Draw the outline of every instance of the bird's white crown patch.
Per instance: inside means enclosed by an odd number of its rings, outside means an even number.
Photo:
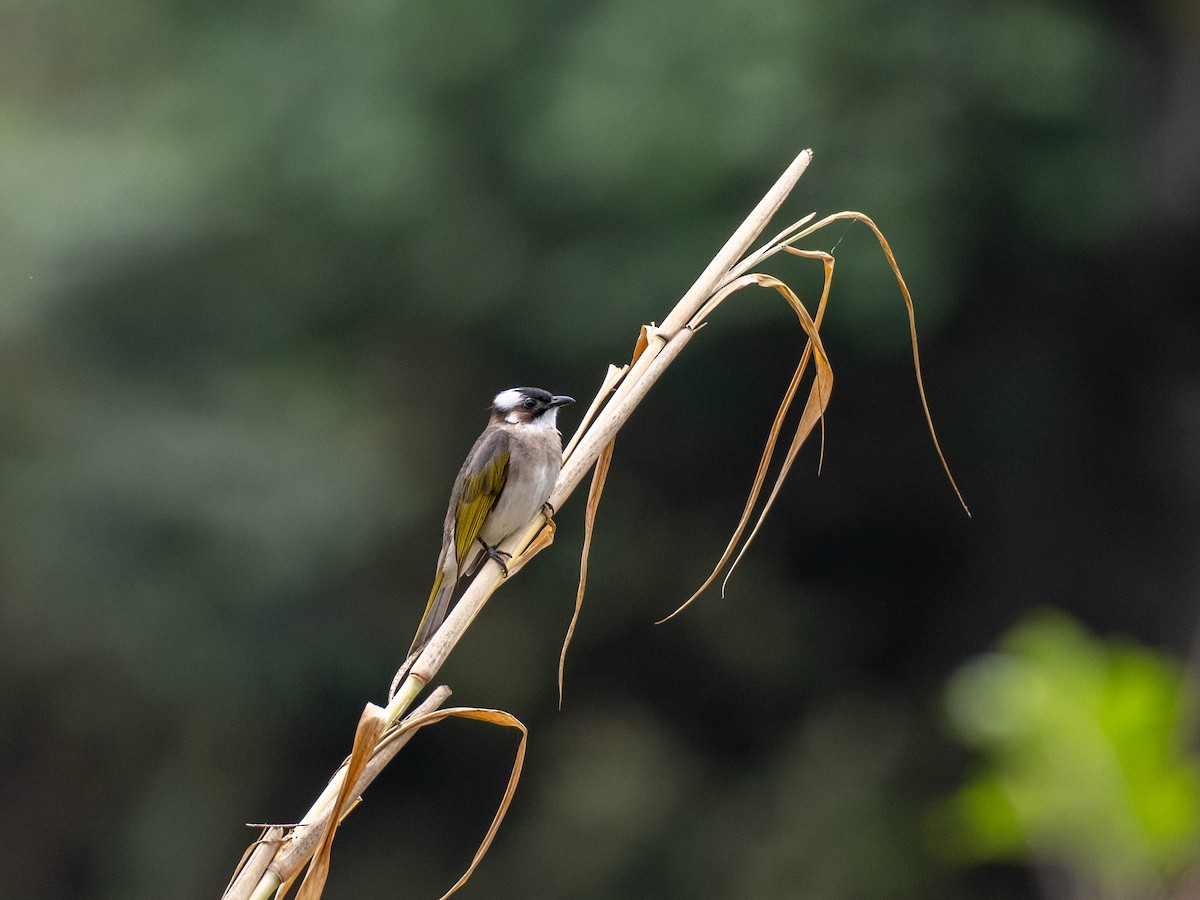
[[[524,398],[523,392],[516,388],[510,388],[501,392],[494,397],[493,405],[496,410],[504,412],[512,410],[519,406]]]

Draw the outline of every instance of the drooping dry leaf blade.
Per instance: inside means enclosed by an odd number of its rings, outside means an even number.
[[[552,518],[547,516],[543,527],[537,534],[532,542],[513,559],[508,562],[506,567],[508,576],[513,575],[526,565],[532,558],[552,544],[556,533],[556,526]]]
[[[630,371],[631,365],[619,367],[610,364],[608,368],[602,385],[592,401],[577,427],[575,433],[565,449],[563,455],[565,459],[570,457],[583,434],[584,434],[609,395],[621,380]],[[639,338],[639,347],[644,350],[645,344],[645,326],[643,326]],[[640,352],[640,348],[634,355],[635,362]]]
[[[731,558],[757,504],[782,426],[810,361],[816,359],[816,374],[793,446],[797,449],[823,415],[832,387],[832,373],[819,334],[819,325],[825,309],[833,272],[833,259],[827,254],[814,254],[824,262],[825,278],[816,320],[809,316],[807,310],[787,285],[772,276],[753,274],[740,276],[727,284],[696,317],[709,315],[717,304],[744,287],[757,286],[773,288],[783,296],[796,313],[808,338],[800,362],[786,391],[770,430],[744,509],[732,536],[714,569],[697,591],[671,614],[660,620],[660,624],[679,614],[710,586]],[[780,476],[786,476],[794,452],[786,463]],[[759,525],[770,507],[769,502],[759,517]]]
[[[947,478],[965,512],[970,516],[970,510],[950,470],[935,429],[924,388],[920,359],[914,306],[910,292],[890,246],[883,234],[870,217],[858,211],[843,211],[825,217],[789,238],[782,250],[799,255],[805,255],[789,245],[836,221],[852,220],[862,222],[871,230],[882,250],[899,286],[909,322],[910,340],[913,355],[915,376],[923,412],[937,455]]]
[[[566,655],[578,621],[585,591],[589,555],[596,514],[606,478],[610,467],[615,447],[615,441],[607,444],[597,461],[587,500],[585,514],[585,529],[580,564],[580,573],[574,610],[560,653],[558,677],[559,709],[562,705],[565,663]]]
[[[800,421],[776,478],[775,484],[760,513],[758,519],[731,565],[722,586],[723,593],[730,577],[759,531],[781,488],[801,447],[818,423],[823,424],[832,389],[833,374],[819,338],[820,317],[823,313],[832,273],[833,262],[831,257],[826,259],[826,284],[818,310],[818,319],[812,319],[799,299],[787,285],[769,276],[760,276],[762,286],[775,288],[789,303],[800,319],[802,326],[811,337],[805,349],[805,357],[811,350],[815,364],[815,376]]]
[[[406,720],[401,727],[402,731],[434,724],[450,717],[460,717],[520,730],[521,737],[505,792],[492,821],[467,870],[439,900],[445,900],[458,891],[470,878],[488,850],[508,810],[520,776],[526,751],[528,730],[520,720],[503,710],[463,707],[439,710]]]
[[[361,800],[362,795],[374,780],[416,732],[418,728],[402,728],[398,725],[389,727],[378,741],[349,795],[343,793],[351,757],[344,760],[321,795],[302,820],[280,845],[270,864],[271,868],[283,881],[277,896],[285,897],[315,852],[324,834],[324,824],[337,808],[339,794],[353,798],[347,803],[344,798],[338,822],[345,819]],[[436,688],[409,717],[413,719],[426,715],[441,706],[451,695],[450,689],[444,685]]]
[[[727,277],[722,283],[728,283],[750,271],[768,258],[776,254],[804,235],[809,233],[811,229],[800,231],[815,218],[817,213],[813,212],[790,225],[757,250],[749,254],[736,265],[732,267]]]
[[[346,765],[346,775],[333,807],[335,811],[343,809],[350,795],[388,726],[385,709],[369,702],[364,709],[357,727],[352,751]],[[342,817],[335,815],[331,816],[321,841],[309,865],[308,870],[298,892],[296,900],[319,900],[329,873],[331,848],[334,836]]]

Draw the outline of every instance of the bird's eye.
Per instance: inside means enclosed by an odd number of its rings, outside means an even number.
[[[524,400],[522,405],[527,409],[531,410],[535,408],[537,404],[536,399],[526,397]]]

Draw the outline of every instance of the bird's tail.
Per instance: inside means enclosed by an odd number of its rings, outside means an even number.
[[[458,580],[445,578],[445,570],[439,568],[432,590],[416,634],[404,663],[396,673],[392,681],[388,696],[390,702],[407,675],[418,654],[444,620],[448,612],[450,600]]]
[[[455,587],[455,580],[446,578],[444,569],[439,569],[426,607],[408,654],[410,659],[425,645],[445,619],[448,612],[451,597]]]

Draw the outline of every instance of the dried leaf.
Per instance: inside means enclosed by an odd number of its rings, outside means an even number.
[[[285,825],[254,824],[249,827],[257,827],[261,829],[259,836],[244,852],[221,897],[229,897],[240,879],[252,879],[256,882],[267,869],[283,837]],[[248,887],[240,893],[248,893]]]
[[[819,331],[831,285],[834,261],[829,253],[795,248],[793,243],[838,220],[860,220],[872,230],[899,284],[908,316],[916,379],[923,411],[938,458],[964,510],[971,514],[950,471],[936,434],[923,385],[914,310],[910,293],[886,239],[871,219],[862,213],[845,211],[809,224],[813,218],[811,214],[790,226],[757,251],[732,268],[718,290],[704,303],[691,322],[695,328],[733,293],[750,284],[774,288],[787,300],[797,314],[809,338],[804,353],[773,422],[743,513],[725,550],[713,571],[697,591],[675,611],[659,622],[665,622],[686,608],[712,583],[732,556],[733,561],[722,585],[722,591],[757,533],[776,498],[801,446],[819,422],[822,426],[821,460],[824,452],[824,415],[832,386],[832,372],[820,342]],[[771,276],[743,273],[780,251],[807,258],[821,259],[825,268],[824,284],[815,320],[809,317],[806,309],[787,285]],[[745,530],[759,497],[783,422],[814,349],[816,353],[816,373],[801,419],[772,489],[756,522],[734,558],[733,551]]]
[[[401,727],[401,731],[418,728],[438,722],[450,717],[461,717],[518,729],[521,733],[521,739],[515,757],[509,780],[497,811],[468,868],[458,880],[439,900],[445,900],[459,890],[469,879],[488,850],[508,810],[517,785],[525,756],[528,734],[527,728],[517,718],[502,710],[462,707],[440,710],[408,720]]]
[[[720,559],[709,576],[695,593],[671,614],[660,620],[659,624],[672,618],[686,608],[710,586],[732,556],[756,506],[785,419],[810,361],[816,357],[816,375],[798,428],[769,500],[737,558],[739,560],[760,526],[790,468],[796,453],[817,422],[821,421],[831,393],[833,375],[820,339],[819,328],[826,306],[833,275],[834,261],[830,255],[814,251],[803,251],[803,255],[821,259],[824,265],[824,283],[815,321],[788,285],[771,276],[754,274],[741,276],[728,284],[714,299],[718,303],[741,288],[752,285],[773,288],[782,295],[796,313],[808,337],[800,362],[786,391],[770,430],[756,474],[740,519]],[[707,316],[715,306],[710,303],[700,313]]]
[[[880,246],[900,288],[908,317],[916,380],[925,419],[937,454],[947,478],[965,512],[970,516],[970,510],[952,475],[935,430],[924,389],[920,360],[914,307],[911,295],[888,242],[871,218],[858,211],[843,211],[826,217],[791,236],[784,243],[788,245],[836,221],[847,220],[860,221],[870,228]],[[785,251],[800,255],[806,254],[789,246],[782,246]]]
[[[897,280],[905,303],[908,316],[916,380],[924,414],[936,452],[946,475],[964,511],[970,516],[970,510],[953,477],[937,436],[924,389],[919,353],[914,307],[911,296],[891,249],[883,234],[869,217],[860,213],[849,213],[852,217],[864,222],[874,233]]]
[[[324,823],[332,813],[345,784],[346,768],[351,760],[348,756],[298,826],[293,826],[293,832],[281,845],[280,850],[271,863],[271,868],[284,882],[275,895],[280,898],[285,897],[317,849],[323,834]],[[361,800],[361,795],[383,769],[416,732],[415,728],[402,729],[398,726],[388,728],[376,745],[366,766],[355,783],[354,796],[341,812],[339,822],[345,819]],[[413,719],[424,716],[441,706],[451,695],[449,688],[440,685],[409,717]],[[250,898],[247,893],[242,900]]]
[[[639,332],[639,336],[635,344],[635,349],[632,357],[631,364],[636,363],[649,344],[649,331],[653,324],[650,326],[643,325]]]
[[[560,653],[558,677],[559,709],[562,705],[565,663],[566,655],[573,636],[580,613],[586,585],[589,553],[595,521],[596,513],[615,448],[615,441],[609,443],[598,457],[587,501],[585,513],[585,530],[580,565],[580,574],[574,610]]]
[[[630,365],[619,367],[610,364],[600,390],[596,394],[576,429],[576,431],[564,451],[564,460],[570,457],[574,449],[602,406],[605,400],[629,371]],[[635,350],[634,361],[649,343],[646,339],[646,326],[643,326],[639,335],[638,346]]]
[[[508,576],[512,576],[522,568],[534,557],[552,544],[556,533],[556,526],[552,518],[547,515],[544,527],[539,530],[531,543],[515,558],[509,561],[507,565]]]
[[[346,765],[346,774],[333,809],[341,810],[375,750],[380,739],[388,727],[385,709],[368,702],[361,716],[357,727],[352,751]],[[295,900],[319,900],[329,873],[332,841],[341,817],[333,816],[330,821],[314,855]]]
[[[790,225],[756,251],[748,255],[730,270],[728,276],[722,283],[727,283],[732,281],[755,268],[758,264],[782,250],[787,250],[792,242],[811,232],[811,228],[802,232],[801,229],[815,218],[817,213],[813,212]]]
[[[507,787],[492,822],[467,870],[441,899],[448,898],[467,882],[488,850],[509,807],[523,766],[528,734],[526,727],[512,715],[502,710],[463,707],[435,710],[424,714],[412,716],[390,730],[379,727],[384,720],[383,709],[369,703],[360,720],[346,776],[334,808],[340,808],[347,803],[350,786],[356,784],[367,763],[378,749],[416,730],[452,717],[460,717],[518,729],[522,734]],[[296,900],[318,900],[328,876],[330,849],[336,825],[357,805],[357,797],[328,828],[312,859]],[[284,897],[291,885],[291,880],[281,887],[278,896]]]

